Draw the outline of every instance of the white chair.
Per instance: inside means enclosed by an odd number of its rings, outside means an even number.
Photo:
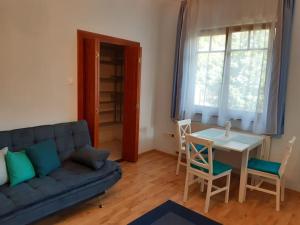
[[[283,159],[281,163],[268,161],[259,159],[251,159],[248,161],[247,178],[249,174],[255,176],[258,181],[253,184],[252,181],[251,184],[246,183],[245,187],[244,196],[245,201],[247,188],[251,190],[255,190],[264,192],[276,196],[276,210],[279,211],[280,209],[280,199],[284,202],[285,182],[285,171],[287,163],[290,157],[295,145],[296,137],[293,137],[289,142],[288,146],[285,151]],[[262,183],[266,181],[275,181],[276,191],[269,190],[261,187]]]
[[[199,181],[200,177],[201,190],[203,193],[204,189],[204,184],[207,183],[207,189],[204,212],[207,213],[209,208],[210,200],[211,196],[219,193],[225,191],[225,203],[228,203],[229,196],[230,182],[231,171],[232,169],[230,166],[220,162],[213,159],[212,149],[213,143],[212,141],[192,136],[193,135],[186,134],[185,138],[186,144],[186,149],[187,165],[185,186],[184,193],[184,202],[186,202],[188,197],[188,192],[189,186]],[[213,185],[213,181],[222,177],[226,177],[226,183],[225,187],[220,187]],[[197,145],[203,146],[202,149],[197,149],[196,146]],[[212,191],[213,188],[217,190]],[[196,176],[196,179],[193,178]]]
[[[265,160],[269,160],[270,151],[271,141],[271,137],[266,135],[263,135],[263,139],[261,148],[257,152],[257,156],[256,154],[257,159]],[[251,185],[256,185],[257,182],[259,178],[258,178],[254,175],[252,175],[251,178]]]
[[[179,174],[180,166],[186,166],[186,162],[182,162],[182,154],[185,154],[185,138],[186,134],[191,134],[191,119],[187,119],[185,120],[177,121],[177,135],[178,151],[178,158],[176,170],[176,175],[178,175]]]

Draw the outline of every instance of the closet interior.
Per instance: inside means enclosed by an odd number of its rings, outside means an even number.
[[[122,124],[123,120],[123,116],[124,70],[124,47],[116,45],[101,43],[100,48],[100,66],[99,89],[99,144],[100,148],[105,149],[110,151],[110,160],[120,160],[122,157],[122,140],[123,132],[122,134],[123,126]]]

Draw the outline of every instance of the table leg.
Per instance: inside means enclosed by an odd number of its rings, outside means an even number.
[[[241,204],[244,200],[245,192],[246,181],[247,177],[247,167],[249,154],[249,150],[245,150],[244,152],[243,150],[242,157],[241,170],[240,174],[240,178],[239,195],[239,201]]]

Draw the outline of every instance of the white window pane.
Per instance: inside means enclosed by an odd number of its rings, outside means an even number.
[[[268,28],[266,31],[265,29],[264,43],[264,48],[269,48],[269,43],[270,31]]]
[[[258,97],[262,97],[263,99],[263,95],[259,96],[260,90],[264,89],[260,86],[264,84],[266,73],[264,59],[264,55],[266,54],[266,50],[250,50],[248,51],[236,51],[231,53],[230,73],[229,86],[229,94],[228,99],[229,109],[239,111],[253,112],[257,111]]]
[[[201,104],[204,100],[204,95],[202,91],[205,89],[205,85],[206,75],[208,64],[209,53],[200,53],[198,54],[197,63],[197,70],[195,87],[194,100],[194,104],[197,105],[201,105]]]
[[[217,107],[218,105],[220,89],[221,89],[223,69],[224,57],[224,52],[217,52],[215,53],[199,53],[197,62],[198,68],[196,78],[195,94],[194,99],[194,104],[197,105],[212,107]]]
[[[200,105],[203,100],[203,99],[200,98],[202,97],[200,91],[201,87],[200,82],[196,82],[195,85],[194,101],[195,106],[196,105]]]
[[[208,62],[209,57],[209,53],[200,53],[198,54],[197,63],[197,72],[200,73],[202,73],[200,74],[204,76],[196,76],[197,80],[202,81],[202,79],[206,79],[204,78],[207,72]]]
[[[255,30],[250,32],[250,48],[266,48],[268,47],[269,35],[269,30],[265,29],[260,29],[262,30]]]
[[[265,86],[267,70],[269,37],[270,33],[270,29],[258,29],[256,30],[245,30],[229,33],[229,52],[225,54],[226,51],[226,34],[213,34],[199,37],[198,42],[197,69],[194,90],[194,104],[203,107],[218,108],[222,102],[227,106],[229,111],[235,113],[231,116],[243,115],[244,112],[262,112],[265,102]],[[224,58],[226,56],[229,63],[225,75],[224,72]],[[221,96],[221,89],[229,91],[223,96]],[[223,77],[228,78],[228,82],[223,83]]]
[[[224,51],[225,49],[226,35],[224,34],[220,35],[213,35],[212,37],[212,41],[211,50],[216,51]]]
[[[246,31],[243,31],[239,32],[234,32],[232,33],[231,42],[231,49],[247,49],[248,47],[248,33],[250,32]]]
[[[264,88],[260,88],[258,95],[257,110],[259,112],[263,112],[264,100],[265,92],[265,88],[264,90],[266,80],[267,72],[267,58],[268,54],[267,51],[264,51],[263,53],[262,70],[261,74],[262,74],[260,81],[260,86]]]
[[[210,36],[201,36],[200,38],[199,36],[198,45],[198,51],[209,51],[210,41]]]

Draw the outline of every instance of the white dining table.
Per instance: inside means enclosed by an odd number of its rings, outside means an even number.
[[[211,128],[192,133],[193,136],[208,139],[214,142],[213,147],[218,150],[232,151],[241,153],[242,155],[240,174],[239,198],[239,202],[243,203],[245,192],[244,194],[246,182],[247,176],[246,177],[249,154],[250,151],[262,145],[264,140],[264,136],[259,135],[251,134],[235,131],[230,131],[228,136],[226,138],[224,129],[215,128]]]

